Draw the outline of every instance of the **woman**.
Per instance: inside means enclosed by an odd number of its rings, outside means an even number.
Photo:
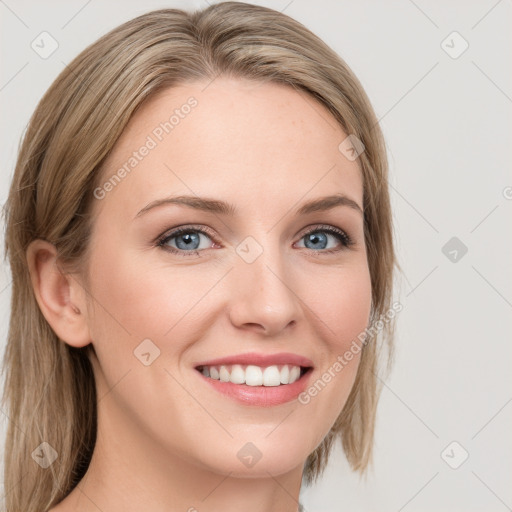
[[[191,14],[170,9],[151,12],[121,25],[82,52],[59,76],[38,105],[23,140],[6,209],[6,246],[13,274],[11,319],[4,363],[6,374],[4,400],[10,416],[5,461],[6,511],[191,510],[297,511],[301,482],[313,483],[325,467],[334,439],[340,439],[353,470],[364,471],[370,462],[378,392],[375,374],[383,345],[392,346],[392,280],[395,263],[384,144],[373,110],[361,86],[346,64],[303,25],[271,9],[228,1]]]

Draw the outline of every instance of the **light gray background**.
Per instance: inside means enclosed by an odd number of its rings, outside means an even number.
[[[512,207],[511,142],[512,80],[511,1],[464,1],[388,0],[384,2],[278,0],[253,2],[284,11],[316,32],[347,61],[364,85],[381,122],[389,150],[391,195],[394,211],[397,248],[404,275],[395,297],[405,306],[398,316],[397,356],[394,370],[384,387],[379,408],[374,469],[364,481],[350,472],[339,448],[335,453],[321,483],[302,492],[302,501],[308,511],[499,511],[512,510],[512,417],[511,354],[512,270],[511,217]],[[88,44],[120,23],[152,9],[165,7],[204,8],[205,1],[114,1],[82,0],[44,2],[0,0],[1,39],[0,102],[2,108],[0,199],[5,202],[21,133],[41,96],[62,69]],[[0,350],[4,348],[9,313],[10,279],[6,265],[0,268]],[[30,43],[46,30],[58,41],[59,48],[46,60],[33,51]],[[468,247],[468,252],[454,263],[441,250],[455,236]],[[452,31],[457,31],[470,45],[457,59],[449,56],[463,47]],[[461,459],[465,449],[470,457],[457,469],[450,468]],[[2,441],[8,420],[0,411]],[[459,444],[447,450],[444,460],[440,453],[454,440]]]

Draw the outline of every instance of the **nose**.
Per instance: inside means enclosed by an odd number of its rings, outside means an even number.
[[[287,328],[291,328],[298,323],[302,311],[300,299],[293,288],[293,276],[290,269],[286,270],[282,255],[278,248],[272,249],[265,248],[262,254],[252,263],[248,263],[241,258],[237,259],[234,270],[231,274],[233,286],[231,297],[229,314],[232,324],[241,329],[250,330],[270,336],[277,336]]]

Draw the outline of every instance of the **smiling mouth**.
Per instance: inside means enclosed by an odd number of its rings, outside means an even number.
[[[231,364],[233,365],[203,365],[195,368],[205,377],[223,382],[229,382],[233,384],[243,385],[256,387],[261,386],[273,387],[284,386],[292,384],[300,379],[306,374],[312,370],[312,367],[308,367],[293,365],[272,365],[263,367],[252,365]]]

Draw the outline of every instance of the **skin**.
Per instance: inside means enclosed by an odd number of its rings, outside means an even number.
[[[358,163],[345,158],[337,147],[347,136],[325,108],[308,96],[282,85],[219,77],[212,83],[191,83],[160,92],[136,112],[105,164],[104,179],[111,177],[162,121],[194,95],[199,104],[117,185],[94,204],[88,278],[59,272],[54,246],[41,240],[33,242],[27,252],[34,288],[41,310],[59,337],[73,347],[93,344],[96,354],[92,359],[98,393],[98,438],[89,470],[78,486],[53,511],[238,511],[296,511],[304,462],[329,431],[349,395],[359,362],[358,354],[306,406],[294,401],[268,408],[240,404],[204,384],[194,367],[198,362],[234,354],[291,352],[311,358],[315,367],[309,383],[317,381],[368,324],[371,301],[371,287],[364,236],[363,214],[347,205],[299,216],[294,213],[307,200],[339,193],[351,198],[363,209],[363,186]],[[181,256],[157,246],[154,239],[173,228],[191,224],[207,227],[214,236],[202,235],[198,254]],[[136,218],[137,212],[153,201],[182,193],[231,202],[239,212],[233,217],[172,205],[159,206]],[[321,224],[341,228],[354,242],[347,249],[335,236],[320,230],[327,238],[308,249],[305,232]],[[261,245],[263,253],[249,265],[235,250],[250,235]],[[143,339],[151,339],[161,355],[146,367],[133,354]],[[263,454],[251,469],[242,464],[236,453],[249,441]],[[177,237],[167,243],[177,248]]]

